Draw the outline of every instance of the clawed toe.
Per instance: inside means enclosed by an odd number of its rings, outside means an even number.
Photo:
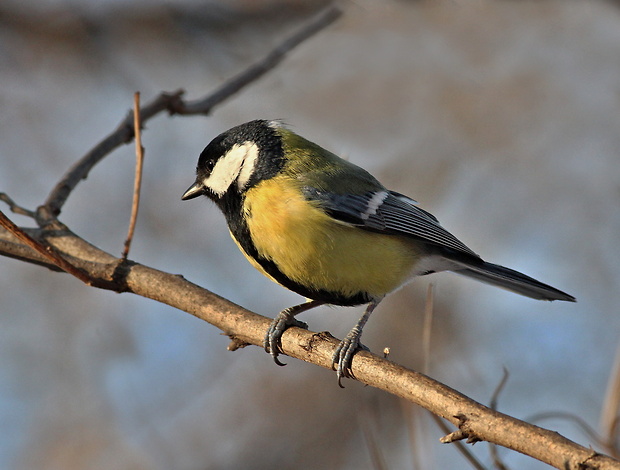
[[[267,331],[263,342],[263,346],[266,352],[270,354],[276,364],[282,366],[287,365],[277,358],[283,352],[281,346],[281,338],[285,330],[292,326],[307,329],[308,325],[300,320],[295,319],[295,315],[323,304],[323,302],[313,300],[302,304],[285,309],[278,314]]]
[[[263,343],[264,350],[271,355],[277,365],[282,366],[287,364],[282,362],[278,359],[279,354],[283,352],[281,348],[281,337],[285,330],[292,326],[303,328],[303,329],[307,329],[307,324],[292,318],[278,315],[272,323],[266,333]]]
[[[343,389],[342,378],[350,378],[355,379],[351,368],[353,358],[356,352],[360,350],[370,350],[359,342],[359,338],[361,334],[356,335],[351,332],[338,346],[334,352],[332,359],[332,369],[337,372],[338,385]]]

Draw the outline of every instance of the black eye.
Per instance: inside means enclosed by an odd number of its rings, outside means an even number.
[[[209,160],[205,162],[205,169],[210,173],[211,173],[215,165],[215,161],[213,160]]]
[[[197,171],[201,173],[206,175],[210,175],[214,168],[220,154],[219,149],[214,149],[210,143],[201,153],[198,162],[197,167]]]

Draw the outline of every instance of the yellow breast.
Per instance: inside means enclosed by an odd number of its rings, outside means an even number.
[[[262,182],[247,191],[244,208],[246,220],[252,240],[260,256],[274,262],[282,273],[295,282],[314,289],[320,289],[349,296],[364,292],[373,297],[381,297],[402,285],[408,278],[420,255],[411,241],[403,237],[374,233],[336,221],[327,215],[316,205],[309,204],[298,190],[282,177],[276,177]],[[266,274],[256,262],[248,257],[254,266]]]

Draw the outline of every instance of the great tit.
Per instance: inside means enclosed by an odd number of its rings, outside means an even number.
[[[448,270],[539,300],[575,301],[574,297],[512,269],[483,261],[478,255],[441,226],[434,216],[417,206],[415,201],[397,192],[388,190],[368,172],[294,133],[278,121],[254,120],[232,128],[213,139],[201,153],[197,166],[195,183],[181,196],[184,201],[204,194],[214,201],[224,214],[232,237],[251,264],[271,280],[307,298],[306,303],[285,309],[277,315],[265,336],[264,347],[279,366],[280,338],[288,326],[306,326],[294,318],[300,313],[323,304],[345,306],[368,305],[359,321],[339,345],[333,356],[333,366],[337,372],[339,385],[342,377],[352,377],[351,364],[354,353],[359,347],[363,327],[372,312],[385,296],[417,276]]]

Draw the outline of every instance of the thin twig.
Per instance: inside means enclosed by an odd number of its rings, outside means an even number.
[[[486,468],[460,440],[455,439],[450,441],[467,461],[469,462],[474,469],[479,470],[486,470]],[[447,436],[454,434],[443,420],[443,419],[435,414],[429,414],[433,419],[442,432]],[[465,435],[460,439],[465,439],[468,437]],[[448,441],[441,440],[442,443],[447,443]],[[455,431],[458,433],[459,431]]]
[[[528,421],[535,422],[551,419],[558,419],[568,421],[572,421],[583,433],[587,435],[590,440],[595,444],[605,449],[605,451],[609,451],[606,441],[599,433],[584,420],[578,416],[569,412],[555,411],[551,411],[549,412],[543,412],[533,415],[528,418]]]
[[[620,425],[620,416],[616,416],[612,424],[611,430],[609,436],[606,436],[607,444],[607,448],[611,455],[617,459],[620,455],[620,451],[617,444],[618,432]]]
[[[43,205],[37,209],[38,222],[42,226],[54,219],[59,215],[64,204],[73,190],[81,180],[86,179],[91,169],[106,156],[121,145],[129,143],[134,138],[133,113],[129,113],[117,128],[74,164],[69,169],[51,191]],[[172,93],[162,93],[141,109],[140,114],[142,123],[165,110],[172,111],[183,94],[182,89]]]
[[[414,407],[411,402],[401,399],[400,404],[405,421],[409,444],[409,448],[411,456],[412,466],[412,470],[420,470],[425,467],[421,463],[418,450],[423,449],[422,442],[419,442],[419,434],[418,430],[420,414],[419,413],[418,408]]]
[[[387,466],[376,435],[373,428],[373,424],[377,421],[369,406],[364,406],[357,414],[359,423],[370,457],[372,464],[371,468],[375,470],[387,470]]]
[[[277,66],[286,56],[292,50],[309,38],[334,22],[343,14],[338,7],[331,5],[318,14],[298,31],[291,36],[270,52],[267,56],[238,75],[229,80],[217,90],[205,98],[187,103],[176,112],[183,114],[208,114],[215,106],[236,93],[250,83],[256,80]]]
[[[499,397],[505,386],[509,377],[509,373],[507,368],[503,366],[503,373],[502,377],[500,381],[496,387],[491,397],[489,407],[494,410],[497,410],[497,405]]]
[[[0,193],[0,200],[4,202],[8,205],[10,210],[14,213],[30,217],[34,219],[36,214],[35,212],[22,207],[15,203],[12,198],[11,198],[5,193]]]
[[[423,373],[428,375],[430,371],[430,362],[432,323],[434,311],[433,283],[428,283],[425,307],[422,339],[423,361]]]
[[[88,285],[92,285],[92,281],[91,277],[62,258],[52,246],[44,244],[40,241],[36,240],[26,233],[9,219],[6,216],[1,210],[0,212],[0,225],[6,229],[25,244],[33,249],[42,255],[51,262],[63,270],[79,279]]]
[[[434,308],[433,283],[429,283],[426,296],[422,337],[423,367],[423,373],[428,375],[430,368],[432,321],[434,313]],[[457,449],[473,467],[478,470],[485,470],[484,466],[462,442],[456,440],[451,442]],[[432,418],[445,435],[451,433],[450,429],[441,418],[431,413]]]
[[[130,221],[127,236],[124,245],[122,256],[123,261],[127,259],[134,234],[137,218],[140,200],[140,195],[142,180],[144,153],[144,149],[142,145],[141,136],[140,103],[140,92],[134,93],[134,125],[135,141],[136,163],[132,207]]]
[[[619,344],[612,367],[603,404],[601,408],[600,428],[603,439],[607,445],[606,447],[612,450],[617,454],[616,443],[618,428],[618,420],[620,413],[620,346]]]
[[[497,410],[497,405],[499,397],[505,386],[509,377],[509,373],[507,368],[503,366],[503,373],[502,377],[500,381],[496,387],[492,395],[489,406],[493,410]],[[508,468],[503,462],[499,456],[497,447],[494,443],[489,443],[490,449],[490,454],[494,465],[497,469],[502,470],[508,470]]]

